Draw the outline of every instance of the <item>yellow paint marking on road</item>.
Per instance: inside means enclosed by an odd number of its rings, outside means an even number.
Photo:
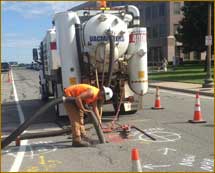
[[[39,156],[40,162],[41,165],[45,165],[46,163],[45,164],[45,159],[43,155],[41,155]]]
[[[40,155],[39,158],[39,164],[40,164],[39,166],[35,166],[29,167],[23,172],[47,172],[51,169],[53,169],[57,167],[57,165],[61,164],[64,162],[57,160],[45,160],[45,157],[42,155]]]
[[[140,141],[141,144],[150,144],[152,142],[148,141]]]
[[[56,160],[48,160],[48,163],[57,164],[62,164],[62,161]]]
[[[26,172],[39,172],[40,170],[38,167],[34,166],[27,168]]]

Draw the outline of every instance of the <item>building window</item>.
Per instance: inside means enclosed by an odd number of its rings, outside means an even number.
[[[158,36],[158,26],[156,24],[154,27],[153,25],[152,32],[152,36],[153,38],[157,38]]]
[[[185,61],[186,60],[190,60],[190,53],[185,53],[184,56]]]
[[[159,16],[165,16],[165,5],[163,4],[162,3],[159,7]]]
[[[180,2],[174,2],[174,15],[179,15],[181,10],[181,7]]]
[[[147,27],[147,38],[151,39],[152,37],[152,32],[151,27]]]
[[[155,65],[159,65],[159,64],[161,61],[163,57],[162,52],[162,48],[160,47],[154,47],[150,49],[152,50],[151,51],[152,63]]]
[[[145,13],[146,19],[146,20],[149,19],[151,19],[151,7],[147,7],[145,12],[146,14]]]
[[[162,37],[166,36],[166,25],[164,24],[160,24],[159,27],[159,36]]]
[[[195,50],[193,56],[194,60],[200,60],[201,58],[201,53],[196,51]]]
[[[177,29],[179,28],[179,24],[174,24],[173,29],[174,34],[177,34]]]
[[[181,47],[177,46],[175,48],[175,54],[176,58],[179,58],[180,56],[180,48]]]
[[[139,2],[137,6],[140,11],[143,9],[143,5],[140,3]]]
[[[154,6],[152,8],[152,18],[154,18],[158,17],[158,13],[157,8],[158,7]]]

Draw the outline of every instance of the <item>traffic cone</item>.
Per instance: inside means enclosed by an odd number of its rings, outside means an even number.
[[[156,87],[156,97],[154,105],[155,106],[151,108],[153,109],[164,109],[161,105],[160,96],[159,91],[159,87]]]
[[[135,148],[133,148],[131,153],[132,165],[132,172],[142,172],[142,169],[140,161],[139,156],[138,150]]]
[[[203,120],[201,112],[200,103],[199,90],[196,94],[196,99],[195,108],[193,120],[189,120],[188,122],[193,123],[205,123],[207,122]]]
[[[8,83],[11,83],[11,78],[10,69],[8,72]]]

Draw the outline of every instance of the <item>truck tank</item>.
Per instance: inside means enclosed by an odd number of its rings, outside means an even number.
[[[105,59],[105,63],[108,64],[109,63],[110,45],[108,37],[110,35],[114,36],[115,47],[113,51],[114,51],[114,61],[117,61],[120,57],[124,55],[128,47],[129,41],[129,34],[128,30],[127,25],[124,21],[115,15],[102,13],[94,16],[88,20],[83,28],[84,28],[83,35],[84,35],[83,39],[85,47],[90,56],[91,60],[92,63],[97,64],[98,71],[101,72],[104,59]],[[105,68],[105,72],[107,71],[108,65],[106,65]]]
[[[56,27],[56,31],[57,41],[58,50],[61,62],[62,81],[62,87],[64,88],[70,86],[70,85],[80,83],[80,69],[76,41],[75,24],[80,24],[80,22],[79,18],[76,13],[75,13],[71,11],[69,12],[63,12],[55,14],[54,18],[54,22]]]
[[[148,78],[147,59],[147,47],[146,32],[146,28],[140,27],[135,27],[130,30],[129,42],[128,53],[131,56],[128,62],[128,69],[129,81],[129,85],[133,92],[134,92],[139,95],[143,95],[147,92],[148,88]]]

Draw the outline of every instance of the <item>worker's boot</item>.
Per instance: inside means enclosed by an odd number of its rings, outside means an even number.
[[[91,139],[86,135],[81,135],[81,139],[84,141],[91,143],[92,139]]]
[[[72,146],[73,147],[89,147],[90,145],[88,142],[84,141],[73,141]]]

